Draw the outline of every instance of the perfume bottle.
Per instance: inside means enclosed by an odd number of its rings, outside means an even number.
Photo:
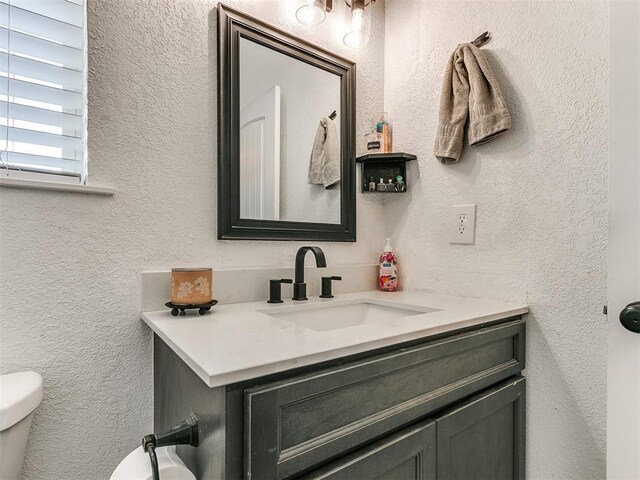
[[[386,185],[382,177],[380,180],[378,184],[377,185],[377,191],[380,192],[385,192],[386,190]]]
[[[370,179],[368,186],[368,190],[371,191],[376,191],[376,184],[374,180],[373,176],[371,176]]]
[[[386,185],[385,190],[385,191],[390,192],[394,192],[396,191],[396,187],[394,181],[393,183],[393,179],[389,178]]]

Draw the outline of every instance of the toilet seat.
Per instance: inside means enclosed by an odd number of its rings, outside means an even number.
[[[148,454],[140,446],[129,454],[116,468],[110,478],[110,480],[153,480],[151,466]],[[161,447],[156,450],[161,480],[196,480],[196,478],[179,457],[176,452],[174,447]]]

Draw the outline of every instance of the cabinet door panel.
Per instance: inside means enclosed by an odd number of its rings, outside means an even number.
[[[525,378],[519,377],[475,396],[450,410],[437,420],[437,458],[438,480],[501,480],[524,479]]]
[[[435,462],[436,427],[434,421],[422,422],[422,423],[381,440],[321,469],[301,478],[307,480],[435,480],[436,469]]]

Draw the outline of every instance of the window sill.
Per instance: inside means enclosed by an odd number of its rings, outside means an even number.
[[[115,188],[106,186],[75,184],[62,183],[50,181],[35,180],[16,178],[6,178],[0,177],[0,187],[21,188],[31,189],[48,190],[75,193],[80,193],[109,196],[113,196],[115,192]]]

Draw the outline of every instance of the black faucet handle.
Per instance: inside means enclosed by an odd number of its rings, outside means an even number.
[[[292,284],[294,280],[284,278],[286,279],[271,279],[269,282],[269,299],[267,303],[283,303],[281,291],[281,286],[283,283]]]
[[[328,277],[322,277],[321,282],[321,293],[320,298],[333,298],[332,291],[332,281],[341,281],[343,277],[339,276],[330,276]]]

